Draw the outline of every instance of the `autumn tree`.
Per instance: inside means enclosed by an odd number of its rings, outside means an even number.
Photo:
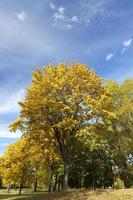
[[[4,156],[0,156],[0,188],[2,188],[3,184],[3,178],[4,164]]]
[[[4,158],[3,167],[3,180],[6,185],[17,184],[19,185],[19,194],[21,194],[21,192],[24,182],[25,184],[27,180],[31,178],[31,175],[32,169],[30,168],[28,151],[26,150],[29,148],[26,148],[27,144],[25,140],[23,138],[15,143],[8,146],[6,151],[3,157]]]
[[[131,80],[127,80],[123,82],[125,83],[120,84],[112,81],[108,81],[106,85],[106,89],[112,99],[114,110],[115,115],[116,113],[116,118],[112,119],[111,122],[105,130],[104,139],[110,148],[111,150],[110,155],[111,153],[113,163],[111,164],[113,165],[117,165],[119,169],[119,175],[121,175],[121,177],[125,179],[126,178],[127,168],[128,170],[127,158],[129,154],[132,154],[133,150],[133,128],[132,130],[133,124],[133,81]]]
[[[45,66],[42,70],[38,69],[33,73],[31,86],[27,90],[25,99],[20,103],[21,109],[20,118],[14,122],[11,126],[11,130],[19,129],[26,134],[33,133],[37,135],[43,132],[45,133],[45,139],[49,141],[54,145],[59,153],[64,165],[64,182],[63,186],[66,190],[68,186],[68,180],[70,165],[72,161],[71,156],[75,146],[78,135],[82,135],[83,132],[86,133],[90,132],[90,133],[94,134],[97,127],[104,127],[104,121],[115,116],[112,113],[112,105],[111,100],[109,94],[106,93],[102,78],[95,74],[93,70],[88,68],[82,64],[73,64],[69,67],[65,64],[60,64],[56,67],[52,65]],[[87,127],[88,127],[87,131],[82,131]]]
[[[51,188],[51,183],[55,174],[55,169],[54,169],[58,162],[59,164],[60,162],[60,158],[54,147],[52,142],[48,141],[45,137],[45,133],[43,132],[40,133],[42,134],[31,134],[25,135],[25,139],[29,147],[28,150],[27,148],[29,159],[28,157],[29,163],[29,167],[32,167],[33,171],[29,184],[35,183],[34,184],[34,192],[38,191],[37,190],[37,186],[38,184],[42,184],[48,187],[49,188]]]

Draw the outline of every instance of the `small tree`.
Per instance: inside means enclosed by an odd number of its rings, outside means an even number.
[[[21,192],[23,185],[27,181],[31,174],[31,169],[30,169],[28,152],[26,147],[27,145],[26,141],[23,139],[20,140],[16,142],[16,143],[9,146],[8,147],[6,151],[4,156],[3,173],[3,180],[6,185],[17,184],[19,185],[19,194],[21,194]]]

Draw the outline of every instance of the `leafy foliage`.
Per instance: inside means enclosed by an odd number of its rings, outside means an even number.
[[[100,77],[91,69],[89,69],[84,65],[76,63],[69,66],[63,63],[57,66],[49,65],[43,68],[42,70],[38,69],[33,73],[32,82],[27,90],[25,99],[19,103],[21,108],[20,117],[10,125],[10,131],[20,130],[23,134],[22,138],[14,144],[9,146],[3,158],[4,161],[2,166],[4,170],[3,175],[4,182],[8,184],[34,184],[36,190],[37,184],[41,185],[45,185],[49,187],[49,191],[63,188],[67,190],[67,186],[80,188],[83,187],[104,187],[115,186],[114,182],[119,177],[127,183],[127,176],[130,167],[130,175],[132,170],[132,164],[129,160],[129,155],[133,156],[133,80],[126,80],[123,84],[119,84],[112,81],[105,81]],[[116,167],[118,168],[117,172],[113,171]]]

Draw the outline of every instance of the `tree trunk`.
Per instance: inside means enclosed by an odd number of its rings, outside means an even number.
[[[60,180],[58,183],[58,193],[60,189]]]
[[[64,174],[63,185],[63,189],[66,190],[68,189],[68,184],[69,168],[70,164],[69,160],[70,152],[69,152],[71,148],[70,145],[68,149],[68,146],[66,138],[64,138],[62,139],[61,135],[57,127],[56,129],[55,127],[54,132],[54,136],[58,144],[58,146],[57,144],[59,150],[62,157],[62,159],[64,163]]]
[[[68,163],[64,163],[64,178],[63,185],[63,189],[66,190],[68,189],[68,184],[69,170],[69,164]]]
[[[38,191],[37,190],[37,179],[36,177],[34,184],[34,192]]]
[[[49,185],[48,192],[51,192],[52,186],[52,182],[53,174],[51,173]]]
[[[24,184],[20,183],[19,190],[19,194],[21,194],[22,189],[23,185]]]
[[[53,189],[54,193],[55,192],[57,187],[57,181],[58,183],[57,178],[58,180],[58,175],[55,176],[55,181]]]
[[[58,187],[57,185],[58,189],[59,192],[60,188],[63,189],[63,181],[61,177],[61,175],[59,175],[58,182]]]

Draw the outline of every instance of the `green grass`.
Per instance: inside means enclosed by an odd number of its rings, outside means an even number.
[[[133,200],[133,189],[122,189],[120,190],[105,190],[87,191],[89,190],[81,191],[77,190],[65,192],[55,193],[51,193],[49,194],[45,192],[37,192],[36,194],[32,192],[25,191],[21,194],[23,195],[18,195],[16,191],[11,191],[10,195],[5,192],[7,191],[0,191],[0,199],[3,200]]]

